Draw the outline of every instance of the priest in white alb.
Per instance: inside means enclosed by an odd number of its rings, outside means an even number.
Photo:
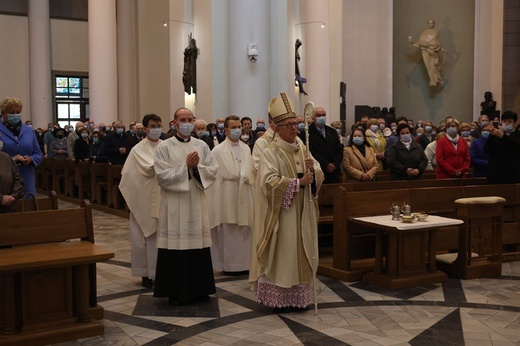
[[[210,300],[209,295],[216,292],[210,251],[211,238],[206,191],[215,181],[218,166],[212,157],[208,144],[192,136],[194,115],[188,108],[180,108],[175,112],[173,122],[177,130],[176,135],[162,142],[156,151],[154,166],[158,183],[161,188],[158,239],[158,258],[154,291],[154,297],[168,297],[170,305],[187,304],[191,302]]]
[[[239,140],[242,133],[240,117],[232,115],[224,120],[225,140],[214,148],[211,153],[219,166],[216,183],[207,191],[210,201],[210,214],[212,243],[211,250],[213,268],[218,271],[222,271],[228,275],[245,275],[249,271],[251,240],[251,228],[253,221],[253,188],[249,181],[251,161],[251,152],[247,144]]]
[[[130,227],[131,261],[132,276],[142,277],[142,286],[148,288],[152,287],[155,276],[157,257],[157,249],[156,245],[158,224],[160,196],[160,189],[155,177],[154,162],[154,153],[160,142],[161,130],[161,118],[155,114],[146,114],[143,119],[143,124],[146,134],[146,138],[133,147],[125,162],[122,172],[122,176],[119,188],[130,210]]]

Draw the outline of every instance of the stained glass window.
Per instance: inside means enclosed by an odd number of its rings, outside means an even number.
[[[87,76],[75,76],[59,75],[55,74],[55,89],[54,89],[56,117],[59,123],[62,127],[66,124],[70,124],[74,125],[76,121],[84,121],[88,120],[89,87],[88,78]]]

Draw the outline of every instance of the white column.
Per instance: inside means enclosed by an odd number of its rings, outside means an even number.
[[[117,90],[117,55],[116,32],[116,5],[115,0],[89,0],[88,5],[89,31],[89,80],[90,102],[90,117],[96,122],[101,122],[110,123],[118,119]]]
[[[29,0],[28,22],[29,24],[29,52],[30,90],[30,104],[32,112],[25,120],[31,119],[33,123],[34,128],[40,127],[45,128],[48,122],[53,121],[53,106],[52,91],[51,68],[51,38],[50,31],[49,0]]]
[[[271,97],[276,95],[270,95],[270,80],[269,80],[271,65],[270,59],[271,55],[269,30],[270,18],[269,2],[253,0],[229,0],[228,5],[228,69],[229,83],[228,87],[229,93],[229,114],[222,114],[216,116],[226,116],[232,114],[242,117],[248,116],[254,119],[267,117],[267,108]],[[248,43],[255,43],[258,51],[257,63],[251,63],[248,57]]]
[[[328,123],[330,123],[331,113],[337,113],[331,109],[330,102],[330,92],[337,92],[331,88],[330,81],[330,66],[331,62],[330,49],[330,41],[329,37],[330,31],[330,6],[329,1],[322,1],[300,0],[300,25],[297,24],[296,34],[298,39],[298,29],[300,33],[303,45],[300,49],[300,53],[302,60],[300,66],[301,72],[303,77],[307,78],[307,83],[303,85],[308,95],[306,98],[302,98],[306,101],[312,101],[318,106],[323,107],[328,113]],[[320,22],[324,22],[326,27],[322,28]],[[339,93],[339,84],[336,91]]]
[[[118,101],[119,119],[127,125],[132,121],[137,120],[141,121],[143,114],[139,114],[138,74],[137,57],[138,52],[137,33],[136,0],[117,0],[117,71]]]

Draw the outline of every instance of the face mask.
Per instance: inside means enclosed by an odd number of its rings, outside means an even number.
[[[426,127],[425,125],[425,129],[428,133],[429,132],[432,130],[432,126],[427,125]]]
[[[130,131],[128,131],[132,134],[135,134],[135,130],[134,129],[130,129]]]
[[[396,131],[396,127],[391,127],[392,132],[395,132]]]
[[[432,135],[436,135],[438,133],[436,131],[432,131]]]
[[[149,135],[151,139],[155,140],[159,139],[162,133],[162,132],[161,128],[151,128],[153,129],[149,129]]]
[[[487,139],[488,138],[490,133],[488,132],[490,131],[482,131],[482,132],[481,134],[484,139]]]
[[[170,128],[173,132],[175,130],[175,126],[173,125],[171,125]]]
[[[488,122],[486,121],[482,121],[480,125],[482,128],[487,126],[488,124]]]
[[[456,132],[458,132],[456,127],[448,127],[446,130],[447,134],[453,137],[454,136],[458,133]]]
[[[403,134],[400,136],[400,140],[403,142],[407,143],[411,141],[411,135],[409,134]]]
[[[223,123],[219,123],[218,125],[217,123],[217,127],[219,130],[223,130],[224,128],[224,124]]]
[[[34,127],[30,124],[26,125],[31,128],[32,128]]]
[[[317,117],[316,119],[316,123],[321,126],[324,126],[326,123],[326,117],[324,116],[322,117]]]
[[[9,124],[14,125],[18,124],[21,120],[21,114],[9,114],[7,120]]]
[[[297,126],[299,132],[300,130],[300,132],[305,130],[305,125],[304,123],[299,123]]]
[[[122,128],[117,128],[116,130],[116,134],[120,135],[123,134],[124,129]]]
[[[198,131],[196,132],[197,138],[201,139],[202,138],[206,135],[206,131]]]
[[[372,125],[371,124],[370,129],[372,132],[376,132],[378,130],[378,126],[376,125]]]
[[[75,131],[74,130],[74,128],[70,127],[69,127],[68,131],[71,132]]]
[[[341,129],[336,129],[336,131],[339,137],[341,137]]]
[[[353,136],[352,141],[355,145],[359,145],[358,146],[363,144],[364,143],[364,139],[361,137],[354,137]]]
[[[379,128],[382,132],[385,128],[385,124],[380,124],[379,127]]]
[[[265,124],[261,123],[259,123],[258,125],[257,123],[257,127],[260,131],[261,130],[265,129]]]
[[[105,127],[99,127],[99,130],[104,132],[105,131]]]
[[[57,136],[58,139],[63,139],[64,137],[64,135],[62,134],[58,135]]]
[[[464,130],[466,131],[462,131],[461,133],[462,137],[469,137],[470,135],[470,131]]]
[[[88,138],[88,133],[82,133],[81,136],[83,139]]]
[[[229,133],[231,138],[234,140],[238,140],[241,136],[242,132],[242,130],[237,128],[238,129],[230,129]]]
[[[422,123],[420,123],[418,124],[417,125],[418,128],[422,128]]]
[[[513,129],[513,124],[508,123],[504,123],[501,125],[503,132],[512,132],[514,128]]]
[[[92,140],[94,144],[97,144],[99,142],[99,138],[97,137],[93,137]]]
[[[211,136],[214,136],[212,137],[216,136],[216,131],[211,131]]]
[[[194,128],[194,127],[193,123],[180,123],[179,126],[179,131],[182,135],[186,137],[190,135],[192,132]]]
[[[239,138],[245,142],[247,142],[249,139],[249,135],[243,135]]]
[[[137,132],[137,136],[139,137],[143,137],[145,136],[145,132],[142,130],[138,130]]]

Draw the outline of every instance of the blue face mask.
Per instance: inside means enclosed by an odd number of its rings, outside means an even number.
[[[458,131],[456,127],[448,127],[446,130],[447,134],[453,137],[454,136],[456,135]]]
[[[214,136],[212,137],[216,136],[216,131],[211,131],[211,136]]]
[[[489,131],[482,131],[481,136],[485,139],[489,138],[489,133],[490,135]]]
[[[371,129],[372,132],[376,132],[378,130],[378,126],[376,125],[371,125],[370,129]]]
[[[403,142],[407,143],[411,141],[411,135],[409,134],[403,134],[400,136],[400,140]]]
[[[179,131],[182,135],[186,137],[190,135],[192,132],[194,128],[194,127],[193,123],[180,123],[179,127]]]
[[[299,132],[300,130],[300,132],[305,130],[305,125],[304,123],[299,123],[297,126]]]
[[[427,125],[426,127],[425,125],[425,130],[426,132],[430,132],[432,130],[432,126]]]
[[[217,127],[219,130],[223,130],[224,128],[224,124],[223,123],[219,123],[218,125],[217,123]]]
[[[486,127],[488,124],[488,122],[486,121],[482,121],[480,125],[482,128]]]
[[[209,132],[207,131],[197,131],[197,136],[199,139],[209,135]]]
[[[436,135],[438,133],[436,131],[432,131],[432,135]]]
[[[321,116],[323,117],[317,117],[316,119],[316,123],[321,126],[324,126],[326,123],[326,116]]]
[[[83,133],[82,132],[81,137],[85,139],[86,137],[87,139],[89,135],[88,134],[88,133]]]
[[[463,137],[469,137],[470,135],[470,131],[464,130],[466,131],[461,131],[462,138]]]
[[[358,146],[363,144],[364,143],[364,139],[361,137],[354,137],[353,136],[352,141],[355,145],[359,145]]]
[[[242,133],[242,130],[239,128],[235,128],[237,129],[230,129],[229,134],[230,132],[230,136],[233,140],[237,140],[241,137]]]
[[[117,128],[116,130],[116,134],[120,135],[123,134],[124,130],[123,128]]]
[[[265,129],[265,125],[263,123],[259,123],[258,122],[257,127],[259,130],[263,130]]]
[[[8,116],[7,120],[10,125],[14,125],[18,124],[21,120],[21,114],[8,114]]]

